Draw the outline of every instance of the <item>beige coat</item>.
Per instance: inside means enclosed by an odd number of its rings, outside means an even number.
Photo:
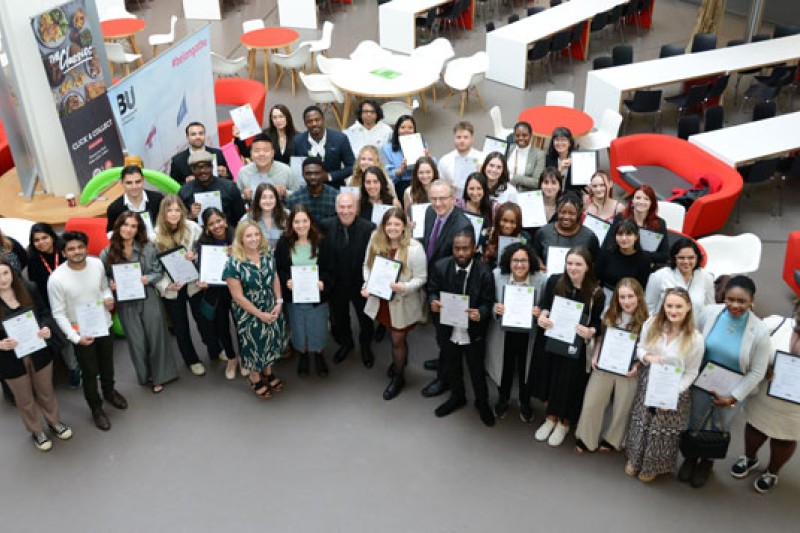
[[[197,243],[203,231],[198,224],[190,220],[186,220],[187,230],[183,243],[181,243],[187,251],[194,251]],[[173,282],[164,268],[164,275],[155,286],[161,297],[170,300],[176,299],[178,295],[178,291],[171,290],[166,288]],[[192,296],[200,290],[196,282],[190,282],[187,287],[188,296]]]
[[[407,262],[402,271],[399,282],[406,284],[406,290],[402,293],[395,293],[394,298],[388,302],[392,327],[398,329],[405,328],[422,320],[424,301],[424,294],[422,290],[427,280],[427,270],[426,257],[421,244],[415,240],[411,240],[407,256]],[[379,297],[369,295],[364,311],[369,316],[374,319],[377,315],[380,303]],[[365,280],[369,280],[370,270],[365,261],[363,268],[363,275]],[[371,246],[372,238],[367,248],[368,251]]]

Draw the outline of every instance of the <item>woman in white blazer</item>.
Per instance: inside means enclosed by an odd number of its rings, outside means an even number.
[[[646,298],[648,310],[651,315],[655,314],[662,305],[666,288],[679,287],[687,290],[691,298],[694,314],[699,317],[706,306],[715,303],[714,294],[714,281],[712,275],[700,267],[704,258],[695,241],[685,237],[677,240],[670,249],[668,265],[652,273],[647,282],[646,291]]]
[[[405,211],[394,206],[385,213],[378,228],[374,231],[368,246],[363,268],[363,276],[366,281],[361,293],[367,300],[364,311],[369,316],[387,328],[391,335],[393,361],[387,373],[391,380],[383,394],[384,400],[391,400],[399,394],[405,384],[404,371],[407,361],[408,347],[406,338],[409,332],[423,317],[424,294],[421,290],[427,280],[427,270],[426,257],[421,244],[412,238]],[[397,281],[390,285],[392,292],[390,300],[380,298],[367,290],[371,271],[378,256],[397,261],[400,273]]]

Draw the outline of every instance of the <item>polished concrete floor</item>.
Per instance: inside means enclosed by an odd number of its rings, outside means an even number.
[[[63,418],[75,427],[75,437],[44,455],[33,448],[13,408],[0,404],[0,484],[3,531],[11,533],[42,530],[115,532],[164,531],[422,532],[495,531],[796,531],[800,518],[800,458],[788,463],[773,494],[759,496],[748,481],[736,481],[727,472],[730,462],[742,452],[742,418],[736,419],[729,460],[720,463],[707,487],[696,491],[667,476],[647,485],[625,476],[620,454],[575,456],[571,437],[558,449],[533,441],[532,432],[544,415],[538,405],[534,426],[520,423],[515,406],[495,428],[486,429],[470,406],[440,421],[432,412],[442,399],[423,399],[418,391],[431,377],[421,363],[436,352],[430,327],[413,331],[407,389],[391,403],[381,399],[389,357],[389,342],[375,346],[378,361],[372,370],[363,369],[356,354],[332,369],[329,379],[297,379],[294,359],[279,363],[278,373],[287,380],[286,391],[268,402],[256,399],[241,380],[226,382],[220,366],[209,365],[206,377],[196,378],[183,368],[180,379],[157,396],[137,385],[124,341],[116,343],[117,388],[130,399],[129,411],[108,410],[114,428],[106,434],[94,429],[81,393],[58,383]],[[724,233],[755,232],[765,240],[761,269],[756,273],[758,313],[787,315],[791,295],[780,277],[787,232],[800,227],[798,183],[786,188],[783,218],[769,216],[773,192],[763,187],[746,203],[740,224],[728,223]],[[501,104],[507,124],[523,108],[543,103],[546,89],[572,89],[581,104],[588,63],[558,64],[553,83],[539,81],[527,92],[485,82],[481,90],[488,106]],[[629,29],[625,37],[636,46],[636,60],[654,58],[663,43],[685,43],[694,23],[694,7],[676,0],[657,0],[654,29],[639,36]],[[249,0],[225,9],[222,22],[212,22],[212,49],[230,58],[244,54],[238,42],[242,20],[261,17],[269,24],[277,24],[276,0]],[[373,0],[358,0],[330,17],[336,25],[330,56],[346,56],[361,39],[377,39],[377,7]],[[451,126],[459,119],[456,106],[433,102],[427,114],[417,113],[421,129],[436,156],[451,150]],[[166,31],[170,13],[182,14],[180,0],[154,0],[133,11],[156,33]],[[288,82],[277,90],[270,89],[267,105],[284,102],[298,115],[308,102],[304,94],[292,99]],[[458,56],[483,48],[482,29],[452,37]],[[464,117],[474,122],[480,137],[491,128],[488,116],[472,100]],[[610,35],[592,42],[592,57],[607,53],[620,37]],[[743,21],[726,18],[721,41],[741,36]],[[674,133],[674,115],[664,114],[664,133]],[[200,22],[180,20],[178,37]],[[730,123],[747,120],[729,105]],[[648,125],[636,123],[631,131],[644,131]],[[316,32],[303,31],[303,38],[316,38]]]

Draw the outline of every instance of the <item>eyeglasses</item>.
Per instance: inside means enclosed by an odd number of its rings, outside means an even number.
[[[529,262],[530,261],[526,258],[514,258],[516,259],[511,259],[511,263],[516,264],[528,264]]]
[[[451,197],[448,196],[444,196],[442,197],[431,197],[429,198],[432,204],[433,203],[442,203],[446,201]]]
[[[690,256],[676,256],[675,260],[680,261],[692,261],[697,259],[697,255],[692,255]]]
[[[373,109],[365,108],[360,112],[363,114],[377,114],[377,111]]]

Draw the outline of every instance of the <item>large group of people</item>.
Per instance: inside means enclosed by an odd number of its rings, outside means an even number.
[[[559,447],[574,427],[576,453],[619,452],[626,454],[625,472],[645,482],[676,469],[680,480],[701,487],[714,466],[711,458],[687,456],[677,470],[680,435],[688,429],[729,427],[739,409],[747,412],[745,455],[734,463],[730,474],[741,479],[758,466],[757,450],[769,438],[773,458],[754,486],[763,493],[773,488],[800,435],[800,407],[765,394],[775,348],[799,353],[797,316],[790,342],[773,341],[774,331],[752,312],[756,285],[745,275],[728,279],[721,304],[715,301],[713,278],[702,269],[703,256],[695,241],[681,236],[671,244],[652,189],[642,184],[624,201],[615,198],[607,173],[598,170],[586,188],[572,183],[570,157],[577,144],[567,128],[556,128],[546,151],[534,145],[530,123],[516,123],[506,152],[483,154],[474,147],[475,129],[468,121],[454,125],[454,150],[439,157],[405,158],[399,137],[419,132],[412,116],[400,116],[393,128],[383,122],[379,103],[368,99],[358,106],[357,122],[344,132],[326,128],[322,110],[311,105],[302,114],[305,131],[296,132],[290,109],[278,104],[269,111],[267,129],[249,140],[236,140],[245,164],[234,181],[219,151],[206,145],[204,125],[192,122],[186,129],[188,148],[173,158],[171,175],[182,184],[178,195],[144,190],[141,168],[129,164],[120,174],[124,195],[108,207],[109,244],[97,258],[87,255],[87,235],[70,230],[59,237],[47,223],[34,225],[27,248],[0,233],[0,318],[28,308],[36,315],[45,346],[22,358],[15,357],[17,342],[0,325],[0,375],[38,449],[51,449],[50,434],[67,440],[73,431],[61,421],[52,384],[53,355],[63,356],[74,388],[81,385],[95,424],[102,431],[112,426],[103,401],[120,410],[128,407],[114,382],[112,311],[119,317],[138,382],[158,395],[179,375],[170,340],[170,329],[184,363],[195,377],[207,372],[191,335],[191,319],[196,323],[209,360],[225,360],[225,377],[233,380],[239,372],[257,398],[271,398],[285,389],[273,368],[281,358],[293,357],[298,377],[330,375],[324,351],[330,335],[337,346],[332,362],[338,364],[357,348],[366,369],[376,365],[375,344],[388,333],[391,357],[383,399],[394,400],[405,388],[410,336],[431,323],[438,351],[423,364],[434,376],[420,391],[424,397],[448,396],[433,412],[442,418],[468,404],[463,365],[468,368],[475,408],[483,425],[493,426],[509,412],[516,378],[519,416],[524,423],[534,422],[533,399],[540,401],[545,415],[532,433],[535,439]],[[742,376],[730,392],[708,391],[693,385],[706,364],[720,365]],[[615,373],[603,364],[603,347],[621,334],[635,340],[627,367]],[[519,203],[522,192],[541,190],[546,224],[526,228]],[[217,281],[176,277],[171,257],[203,269],[223,253]],[[677,371],[675,404],[656,406],[652,389],[665,387],[664,367]],[[583,222],[588,215],[606,221],[606,233]],[[290,165],[291,157],[303,157],[298,176]],[[359,325],[356,339],[351,323],[351,310]],[[133,265],[135,277],[121,275]],[[131,299],[131,284],[141,294]]]

